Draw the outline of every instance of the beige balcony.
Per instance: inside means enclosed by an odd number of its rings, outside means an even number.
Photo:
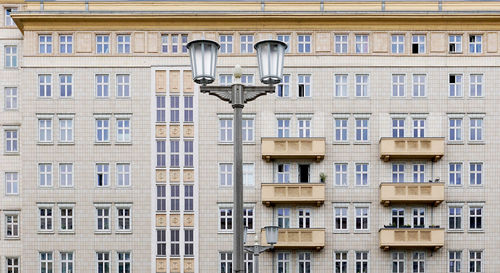
[[[271,184],[261,184],[261,195],[262,203],[268,206],[276,204],[315,204],[320,207],[325,201],[325,183],[295,183],[281,184],[273,183]]]
[[[380,154],[380,158],[387,161],[394,159],[429,159],[433,161],[437,161],[444,156],[444,138],[432,137],[426,138],[381,138],[379,144]]]
[[[274,159],[313,159],[319,162],[325,157],[325,138],[262,138],[262,158],[269,162]]]
[[[319,250],[325,247],[325,229],[321,228],[310,228],[296,229],[294,228],[282,229],[280,227],[278,235],[278,242],[273,246],[277,249],[310,249]],[[263,228],[261,231],[261,244],[267,246],[266,233]]]
[[[386,250],[393,248],[429,248],[438,249],[444,246],[444,229],[440,228],[382,228],[379,232],[380,247]]]
[[[392,203],[427,203],[436,206],[444,201],[444,183],[380,183],[380,202],[386,206],[388,206]]]

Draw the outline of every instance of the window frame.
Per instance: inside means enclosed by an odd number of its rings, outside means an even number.
[[[72,54],[73,52],[73,40],[74,42],[73,35],[71,34],[59,34],[59,53],[62,54]]]

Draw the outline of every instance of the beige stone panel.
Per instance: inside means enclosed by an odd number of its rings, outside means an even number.
[[[148,52],[152,53],[156,53],[159,52],[159,33],[155,32],[148,32],[147,37],[147,44]]]
[[[255,40],[256,42],[264,40],[273,39],[273,33],[271,32],[260,32],[256,34],[256,40]]]
[[[496,53],[498,50],[498,33],[496,32],[491,32],[487,33],[487,52],[490,53]]]
[[[442,53],[446,52],[446,34],[441,32],[435,32],[430,34],[430,52],[433,53]]]
[[[166,138],[167,136],[167,132],[166,125],[156,125],[155,132],[156,137],[159,138]]]
[[[320,32],[316,33],[316,52],[329,52],[331,51],[331,47],[332,39],[330,38],[331,36],[329,32]]]
[[[194,170],[184,170],[183,173],[183,178],[184,182],[194,182]]]
[[[178,70],[173,70],[169,71],[169,91],[172,93],[179,93],[180,91],[180,71]]]
[[[193,88],[194,83],[192,77],[192,72],[190,71],[183,71],[183,88],[184,93],[192,93],[194,90],[194,86]]]
[[[156,226],[159,227],[166,227],[167,222],[167,218],[166,214],[156,214]]]
[[[92,33],[88,32],[81,32],[76,34],[76,53],[91,53],[92,51]]]
[[[66,3],[57,2],[53,3],[47,2],[49,3],[44,3],[43,11],[85,11],[85,4],[82,2],[71,3],[65,2]]]
[[[415,2],[405,2],[401,1],[393,2],[387,1],[389,2],[385,2],[385,10],[388,11],[437,11],[439,10],[439,6],[438,2],[418,2],[418,6]]]
[[[33,55],[37,53],[37,35],[39,35],[35,32],[31,31],[25,31],[24,36],[24,44],[23,49],[24,55]]]
[[[171,273],[175,273],[180,272],[181,262],[179,258],[171,258],[170,261],[170,271]]]
[[[164,70],[157,70],[155,73],[156,91],[158,93],[165,93],[166,91],[166,71]]]
[[[156,272],[162,273],[167,271],[167,266],[166,259],[164,258],[157,258],[156,261]]]
[[[355,10],[360,11],[380,11],[381,9],[381,4],[378,2],[359,2],[355,3],[351,2],[325,2],[324,5],[324,10],[327,11],[351,11]]]
[[[185,258],[184,261],[184,272],[187,273],[193,273],[194,271],[195,264],[194,263],[194,259],[192,258]]]
[[[166,170],[156,170],[156,182],[159,183],[166,183]]]
[[[178,214],[171,214],[170,217],[170,226],[173,227],[179,227],[181,224],[180,219],[181,221],[180,217],[182,217]]]
[[[194,125],[184,125],[183,127],[184,131],[183,133],[184,137],[190,138],[194,138]]]
[[[443,1],[442,6],[442,10],[445,11],[472,11],[470,10],[479,11],[486,11],[499,10],[500,8],[500,3],[490,2],[484,3],[486,2],[479,2],[451,1]]]
[[[205,38],[209,40],[217,41],[218,40],[217,38],[217,34],[214,32],[205,32]]]
[[[373,52],[376,53],[384,53],[388,52],[388,33],[382,32],[376,32],[372,34],[373,40]]]
[[[302,12],[307,11],[320,11],[320,7],[319,2],[312,2],[314,3],[303,1],[305,2],[288,2],[285,6],[281,3],[277,2],[275,3],[271,2],[267,2],[265,5],[265,11],[298,11]]]
[[[170,182],[179,182],[180,180],[180,170],[170,170]]]
[[[144,53],[145,51],[145,33],[143,32],[137,32],[133,33],[133,40],[134,42],[133,49],[135,53]]]
[[[170,125],[169,131],[170,133],[170,137],[173,138],[179,138],[181,134],[180,131],[180,125]]]
[[[194,226],[195,218],[194,220],[195,215],[193,214],[185,214],[184,216],[184,220],[183,222],[185,227],[192,227]]]

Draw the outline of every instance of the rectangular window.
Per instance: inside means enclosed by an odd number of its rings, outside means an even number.
[[[243,185],[246,186],[254,186],[255,184],[255,165],[252,163],[244,163],[243,166]]]
[[[233,272],[232,267],[232,253],[230,252],[220,252],[219,255],[220,255],[219,262],[220,272],[218,273],[231,273]]]
[[[298,75],[298,97],[311,97],[311,75]]]
[[[308,138],[312,136],[311,131],[311,120],[309,119],[299,119],[298,122],[298,136],[301,138]]]
[[[109,182],[109,164],[102,163],[98,163],[97,165],[96,163],[96,186],[99,187],[107,187],[110,185]]]
[[[227,86],[232,84],[232,75],[230,74],[220,74],[219,77],[219,81],[220,85],[224,85]]]
[[[97,273],[111,273],[110,256],[109,252],[98,252],[96,253],[97,257]],[[46,273],[50,273],[52,272],[48,272]]]
[[[110,133],[109,135],[110,127],[110,120],[108,119],[96,119],[96,142],[109,142],[110,140]]]
[[[233,52],[233,36],[231,35],[219,35],[220,51],[220,53],[224,54],[228,54]]]
[[[282,81],[277,85],[277,89],[276,94],[278,97],[290,97],[290,75],[283,75]]]
[[[179,42],[178,35],[176,34],[172,34],[171,36],[172,52],[173,53],[178,53],[179,51]]]
[[[170,96],[170,122],[175,123],[181,122],[180,121],[180,97],[178,96]]]
[[[355,49],[356,53],[368,53],[369,49],[368,41],[369,37],[368,35],[356,35],[355,38]]]
[[[178,140],[171,140],[170,143],[170,167],[172,167],[176,168],[180,167],[180,141]]]
[[[481,118],[471,118],[470,121],[470,133],[469,138],[470,136],[470,141],[482,141],[483,139],[483,119]]]
[[[6,195],[18,195],[19,193],[19,176],[17,172],[7,172],[6,171],[5,176]]]
[[[425,137],[425,119],[413,119],[413,137],[417,138],[421,138]]]
[[[365,251],[356,251],[355,254],[355,261],[356,273],[368,273],[369,271],[369,260],[368,258],[369,252]]]
[[[290,119],[279,119],[277,120],[278,124],[278,128],[277,133],[278,137],[282,138],[286,137],[290,137]]]
[[[182,34],[180,35],[181,37],[181,44],[182,50],[181,48],[182,53],[187,53],[188,51],[187,47],[188,41],[188,35],[186,34]]]
[[[11,16],[11,13],[17,11],[17,8],[6,8],[5,11],[5,26],[15,26],[15,24]]]
[[[412,35],[412,54],[424,54],[426,50],[425,46],[426,42],[426,36],[424,35]]]
[[[277,35],[277,40],[283,42],[287,45],[287,50],[286,48],[285,53],[289,53],[291,49],[290,40],[290,35]]]
[[[165,122],[166,120],[166,97],[164,96],[157,96],[156,99],[156,122]]]
[[[393,252],[392,255],[392,273],[405,273],[405,253],[403,252]]]
[[[469,96],[472,97],[483,97],[483,75],[481,74],[471,74],[470,77],[470,92]]]
[[[166,211],[166,186],[164,185],[157,185],[156,188],[156,197],[157,203],[156,210],[159,211]]]
[[[19,215],[15,214],[7,214],[7,212],[5,216],[6,234],[6,238],[15,238],[19,237]]]
[[[413,164],[413,182],[425,182],[425,164]]]
[[[131,214],[131,208],[129,207],[118,207],[117,210],[117,231],[131,231],[131,223],[132,219]]]
[[[108,207],[99,207],[97,208],[96,209],[96,230],[99,231],[110,231],[110,208]]]
[[[479,273],[483,272],[482,269],[482,251],[469,251],[469,273]]]
[[[483,229],[482,220],[482,214],[483,208],[481,207],[470,207],[469,210],[469,229],[472,230],[481,230]]]
[[[311,210],[309,209],[299,209],[298,212],[298,228],[310,228],[311,226]]]
[[[190,257],[194,256],[194,230],[190,229],[186,229],[185,231],[184,229],[184,255]]]
[[[156,143],[156,167],[162,168],[166,167],[166,141],[162,140],[157,140]]]
[[[130,97],[130,75],[128,74],[118,74],[120,75],[116,75],[117,95],[118,98],[126,98]]]
[[[99,98],[105,98],[109,97],[109,75],[105,74],[98,74],[95,76],[96,82],[96,96]]]
[[[369,83],[369,75],[357,74],[355,77],[356,81],[355,86],[356,84],[356,92],[355,96],[358,97],[368,97],[369,95],[368,85]]]
[[[392,77],[392,96],[395,97],[405,97],[405,81],[406,75],[403,74],[399,75],[393,74]]]
[[[249,232],[253,232],[254,230],[254,215],[255,215],[253,206],[252,208],[244,208],[243,215],[244,228],[245,226]]]
[[[395,138],[403,138],[405,135],[405,119],[401,118],[393,118],[392,121],[392,137]]]
[[[425,209],[423,208],[413,208],[413,213],[412,215],[413,219],[412,224],[413,228],[421,228],[425,227]]]
[[[254,119],[252,118],[243,118],[242,121],[242,138],[243,142],[254,142]]]
[[[347,257],[348,252],[335,252],[334,255],[334,273],[347,273],[348,260]]]
[[[392,164],[392,182],[395,183],[404,183],[405,181],[404,176],[405,172],[404,174],[405,165],[403,164]]]
[[[131,45],[131,41],[130,43],[131,37],[130,35],[117,35],[117,52],[120,53],[130,53],[131,51],[130,49]]]
[[[5,62],[4,65],[7,68],[14,68],[18,66],[18,59],[17,50],[17,46],[13,46],[9,45],[4,47]]]
[[[39,186],[42,187],[52,187],[52,164],[50,163],[40,163],[38,167],[39,177]]]
[[[312,272],[311,257],[311,253],[307,252],[299,252],[298,255],[298,265],[299,273],[310,273]]]
[[[111,52],[109,52],[110,44],[110,36],[108,35],[96,35],[96,53],[99,54],[107,54]]]
[[[462,121],[464,121],[460,118],[450,118],[449,121],[449,140],[452,141],[462,141]]]
[[[63,207],[61,208],[60,209],[60,230],[63,231],[73,231],[73,208]]]
[[[116,120],[117,134],[117,142],[130,142],[131,140],[131,128],[130,119],[123,119],[121,118]]]
[[[219,208],[219,231],[232,231],[232,209],[230,208]]]
[[[463,78],[461,74],[450,74],[449,77],[449,96],[452,97],[462,97],[463,95],[463,83],[462,78]]]
[[[334,214],[335,227],[335,231],[339,232],[343,232],[348,231],[348,207],[336,207],[334,208],[335,216]]]
[[[185,185],[184,188],[184,210],[187,211],[194,211],[194,186],[192,185]]]
[[[469,52],[472,53],[482,53],[482,35],[470,35],[469,38]]]
[[[51,93],[52,87],[52,77],[53,76],[44,74],[42,75],[38,75],[39,85],[39,97],[52,97],[52,91]]]
[[[233,120],[231,119],[221,119],[223,118],[219,119],[219,142],[227,142],[225,143],[232,142],[233,140],[233,124],[232,126]]]
[[[5,153],[15,153],[19,152],[19,137],[18,130],[6,130],[4,131],[5,139]]]
[[[277,273],[291,273],[290,262],[290,253],[284,252],[278,252],[277,255]]]
[[[449,273],[461,273],[461,257],[462,252],[460,251],[449,251]]]
[[[348,97],[348,75],[346,74],[339,74],[335,75],[335,97]]]
[[[342,142],[344,142],[348,140],[348,119],[340,119],[336,118],[335,121],[335,141]]]
[[[73,36],[71,35],[60,35],[59,38],[59,52],[63,54],[69,54],[73,53]]]
[[[426,75],[416,74],[414,75],[413,76],[413,97],[425,97],[426,95]]]
[[[232,164],[230,163],[220,163],[219,166],[219,186],[224,187],[228,187],[232,186],[233,175],[233,171]]]
[[[355,166],[356,186],[367,186],[369,182],[369,177],[368,172],[369,164],[367,163],[356,163]]]
[[[20,273],[20,258],[16,257],[6,257],[6,263],[7,273]]]
[[[166,256],[166,230],[156,230],[156,238],[157,246],[156,255],[158,256],[162,256],[162,257]]]
[[[52,142],[52,119],[40,119],[38,120],[39,130],[39,137],[38,141],[41,142]]]
[[[132,261],[131,260],[131,256],[130,252],[117,252],[118,260],[118,273],[131,273],[132,271],[131,265]]]
[[[449,181],[450,185],[454,185],[457,186],[462,185],[462,163],[449,163]]]
[[[479,186],[483,184],[483,164],[481,163],[470,163],[470,185]]]
[[[335,163],[335,185],[338,186],[346,186],[348,185],[347,174],[347,168],[348,164],[344,163]]]
[[[184,122],[189,123],[195,122],[194,121],[194,113],[193,115],[194,107],[194,98],[191,96],[185,96],[184,99]]]
[[[367,207],[356,207],[355,210],[355,230],[358,231],[368,231],[369,229],[369,208]]]
[[[312,45],[311,46],[312,40],[311,35],[299,35],[297,36],[298,44],[298,53],[311,53]]]
[[[290,228],[290,220],[291,220],[290,216],[291,212],[289,208],[278,208],[277,219],[277,221],[279,228]]]
[[[131,170],[130,163],[117,163],[116,166],[116,179],[117,179],[116,183],[117,187],[127,187],[131,186],[131,176],[130,172]]]
[[[348,36],[347,34],[343,34],[341,35],[334,35],[335,49],[335,53],[340,54],[344,54],[348,52]]]
[[[73,187],[73,164],[71,163],[60,163],[59,166],[59,179],[60,187]]]
[[[165,34],[161,35],[161,43],[162,53],[168,53],[169,51],[169,45],[168,40],[169,36],[168,34]]]
[[[369,130],[368,124],[369,126],[369,120],[367,119],[357,119],[355,120],[356,126],[355,130],[356,134],[356,141],[364,142],[368,142]]]
[[[18,108],[18,92],[17,88],[13,87],[6,87],[5,90],[5,96],[4,94],[5,101],[5,105],[4,103],[5,110],[13,110]]]
[[[289,183],[290,181],[290,164],[278,164],[277,167],[277,183]]]
[[[173,211],[180,211],[180,185],[170,185],[170,210]]]
[[[39,53],[42,54],[51,54],[52,52],[52,35],[40,35],[38,36],[39,40]]]
[[[45,207],[43,208],[39,208],[39,230],[42,231],[52,231],[53,229],[53,214],[52,208]]]
[[[240,53],[244,54],[245,53],[253,53],[253,48],[254,36],[252,35],[241,35],[240,38]]]
[[[462,230],[462,217],[463,219],[462,211],[463,211],[462,207],[449,207],[448,212],[448,229],[451,230]]]
[[[394,54],[404,54],[404,48],[405,36],[402,34],[394,34],[396,35],[391,35],[391,52]]]
[[[449,38],[449,52],[452,53],[462,53],[462,35],[450,35]]]
[[[53,253],[51,252],[41,252],[39,253],[40,263],[40,273],[52,273],[53,271]]]
[[[59,75],[60,96],[61,98],[65,98],[72,97],[73,95],[73,83],[72,76],[71,74],[68,74],[64,75]]]
[[[412,263],[413,273],[424,273],[425,271],[425,252],[414,252],[412,256],[413,256]]]

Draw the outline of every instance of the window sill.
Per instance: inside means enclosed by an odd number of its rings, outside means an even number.
[[[354,231],[354,234],[371,234],[371,232],[369,231]]]
[[[464,141],[448,141],[447,144],[450,145],[463,145],[465,144]]]
[[[115,142],[115,145],[126,146],[128,146],[132,145],[132,142]]]
[[[485,231],[483,230],[468,230],[468,233],[485,233]]]
[[[65,230],[60,230],[58,233],[58,234],[63,235],[74,235],[75,233],[75,231],[73,230],[63,231]]]
[[[243,142],[243,145],[256,145],[256,142]]]
[[[458,185],[452,185],[448,184],[448,188],[457,188],[455,189],[460,188],[464,188],[464,186],[462,184]]]
[[[75,145],[75,142],[58,142],[57,145],[62,146],[71,146]]]
[[[233,145],[233,142],[218,142],[218,145]]]
[[[117,234],[132,234],[132,230],[118,230],[114,233]]]
[[[41,234],[53,234],[56,233],[52,230],[48,231],[40,231],[40,230],[36,233]]]
[[[94,145],[110,145],[113,143],[109,142],[94,142]]]
[[[9,241],[19,241],[21,240],[20,236],[12,237],[7,237],[7,235],[4,239],[4,240]]]
[[[471,145],[484,145],[486,144],[485,141],[469,141],[468,144]]]
[[[447,233],[458,233],[456,234],[464,233],[464,230],[460,229],[462,230],[447,230]]]
[[[335,231],[332,233],[337,234],[347,234],[351,233],[347,230],[345,231]]]
[[[111,231],[109,230],[105,230],[107,231],[95,231],[94,234],[101,235],[110,235],[111,233]]]
[[[46,146],[54,145],[54,142],[37,142],[37,145]]]
[[[357,145],[371,145],[371,142],[355,142],[352,144]]]
[[[350,145],[350,142],[346,141],[335,141],[331,144],[334,145]]]
[[[20,152],[4,152],[3,155],[6,156],[19,156],[20,154]]]

